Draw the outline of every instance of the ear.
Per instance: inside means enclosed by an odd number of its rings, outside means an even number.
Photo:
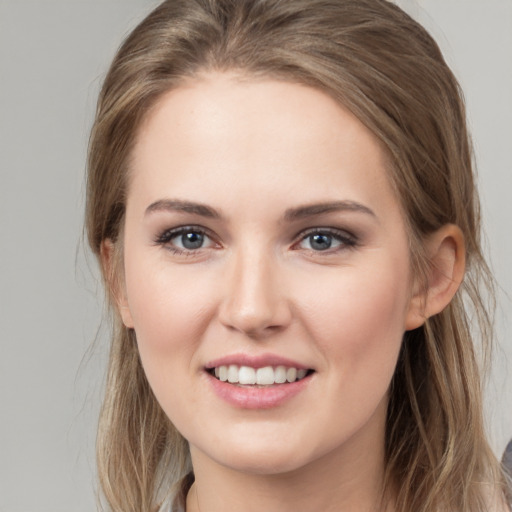
[[[109,239],[102,240],[100,251],[101,263],[105,280],[112,298],[124,324],[128,328],[134,328],[133,319],[129,308],[123,276],[122,265],[122,258],[116,245]]]
[[[411,330],[423,325],[426,319],[440,312],[449,304],[462,282],[465,270],[465,246],[463,233],[457,225],[447,224],[429,236],[425,241],[425,250],[430,263],[427,273],[427,287],[417,286],[410,303],[405,326],[405,330]]]

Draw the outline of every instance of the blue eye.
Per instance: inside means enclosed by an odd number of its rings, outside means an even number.
[[[307,237],[310,246],[313,250],[322,251],[326,250],[331,248],[333,244],[333,238],[331,235],[321,234],[314,234],[316,235],[311,235]]]
[[[215,244],[212,240],[202,229],[194,227],[179,227],[181,228],[172,229],[164,232],[156,239],[156,243],[164,246],[170,250],[177,253],[183,253],[196,251],[200,249],[211,247]]]
[[[350,235],[348,233],[328,230],[316,230],[305,235],[300,241],[298,246],[301,248],[316,252],[331,251],[339,249],[348,248],[355,246],[357,241]]]
[[[184,249],[191,250],[197,249],[201,248],[206,238],[204,234],[196,232],[187,232],[182,234],[175,237],[177,239],[175,243],[178,242],[178,245],[182,244],[181,245]]]

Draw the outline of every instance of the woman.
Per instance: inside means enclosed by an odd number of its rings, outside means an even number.
[[[160,5],[125,41],[111,67],[100,96],[89,156],[87,227],[91,248],[99,256],[115,316],[107,389],[99,429],[98,456],[101,484],[110,509],[117,511],[305,510],[342,511],[460,511],[505,510],[505,484],[484,435],[479,372],[468,324],[473,311],[479,317],[484,349],[489,347],[490,329],[480,287],[491,280],[479,247],[479,213],[463,104],[457,83],[429,34],[397,7],[383,0],[170,0]]]

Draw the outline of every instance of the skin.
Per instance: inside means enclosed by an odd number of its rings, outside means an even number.
[[[387,178],[385,153],[376,138],[354,116],[322,92],[293,83],[249,79],[231,74],[209,74],[198,77],[162,97],[142,126],[133,153],[124,232],[124,286],[117,292],[119,309],[126,327],[135,329],[144,370],[160,405],[189,443],[196,479],[187,501],[187,511],[219,511],[377,511],[384,469],[383,454],[387,394],[404,332],[422,324],[425,317],[445,307],[463,275],[463,238],[454,226],[445,227],[426,241],[434,263],[428,293],[423,295],[411,272],[407,233],[401,209]],[[264,354],[284,355],[315,371],[302,391],[277,407],[250,410],[229,404],[214,393],[204,367],[211,360],[233,354]],[[185,226],[208,233],[199,249],[180,249],[181,234],[170,236],[168,231]],[[311,205],[344,201],[345,208],[290,219],[289,211]],[[202,204],[218,212],[218,218],[169,208],[168,200]],[[327,234],[332,248],[323,251],[312,245],[310,231]],[[103,253],[106,267],[114,247],[107,241]]]

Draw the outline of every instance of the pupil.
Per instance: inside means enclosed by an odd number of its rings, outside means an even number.
[[[311,246],[313,249],[320,250],[325,250],[330,248],[332,244],[332,240],[330,236],[326,235],[318,234],[311,236]]]
[[[182,235],[182,243],[184,248],[189,249],[196,249],[201,247],[203,243],[204,239],[203,235],[199,233],[189,232],[191,233],[186,233]]]

